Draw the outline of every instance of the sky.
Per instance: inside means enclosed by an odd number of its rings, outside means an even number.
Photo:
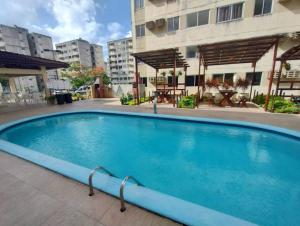
[[[107,54],[106,46],[107,41],[131,36],[130,0],[1,0],[0,20],[0,24],[11,25],[15,25],[27,28],[31,32],[35,32],[48,35],[52,37],[54,43],[57,43],[74,39],[82,38],[92,43],[100,44],[104,46],[105,57]]]

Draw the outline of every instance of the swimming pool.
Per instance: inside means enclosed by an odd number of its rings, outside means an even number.
[[[184,117],[97,111],[88,111],[56,114],[24,120],[0,127],[0,149],[24,158],[85,183],[90,170],[99,165],[108,169],[117,177],[122,179],[128,175],[134,176],[145,186],[127,185],[124,198],[131,202],[188,225],[247,225],[252,223],[262,225],[300,225],[300,134],[296,132],[272,127],[239,122]],[[95,186],[117,197],[121,180],[98,173],[95,178]]]

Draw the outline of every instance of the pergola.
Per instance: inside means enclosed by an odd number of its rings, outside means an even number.
[[[272,83],[275,70],[275,66],[278,44],[280,36],[274,35],[275,36],[254,37],[256,38],[242,39],[216,43],[200,45],[198,46],[199,54],[198,93],[199,95],[200,91],[200,76],[202,75],[204,77],[203,90],[204,92],[205,86],[205,71],[208,66],[248,63],[252,64],[253,70],[253,74],[250,93],[251,96],[254,79],[256,67],[256,63],[274,46],[274,50],[273,61],[267,98],[266,102],[268,102]],[[204,67],[203,74],[201,74],[201,67],[203,65]]]
[[[276,89],[275,94],[278,95],[278,90],[280,90],[280,95],[283,89],[281,89],[279,87],[281,82],[282,83],[291,83],[289,88],[284,89],[285,90],[300,90],[300,88],[297,88],[293,87],[294,83],[300,83],[300,81],[294,81],[296,82],[288,81],[281,81],[281,77],[283,66],[284,63],[291,60],[300,60],[300,44],[291,48],[285,52],[279,57],[278,56],[277,61],[280,61],[280,65],[279,72],[276,85]]]
[[[48,95],[48,90],[46,84],[47,79],[47,74],[46,70],[56,69],[61,68],[65,68],[69,66],[68,64],[63,62],[36,57],[14,53],[4,51],[0,51],[0,77],[8,78],[9,79],[14,77],[29,76],[42,76],[45,85],[46,95]]]
[[[175,106],[175,102],[176,80],[176,68],[184,68],[185,76],[186,76],[187,67],[189,67],[188,63],[186,61],[182,55],[178,50],[177,48],[171,48],[167,49],[164,49],[144,52],[134,53],[132,55],[135,59],[135,72],[137,92],[137,100],[139,105],[139,93],[138,86],[140,78],[139,77],[138,66],[138,62],[142,62],[150,66],[156,70],[155,80],[156,92],[157,90],[157,76],[160,68],[161,69],[173,68],[173,76],[172,80],[173,92],[173,106]]]

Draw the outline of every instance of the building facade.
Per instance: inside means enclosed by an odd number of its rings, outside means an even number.
[[[59,51],[57,55],[58,60],[60,60],[67,63],[78,63],[86,67],[97,67],[99,66],[104,67],[103,51],[102,46],[94,44],[91,44],[87,41],[80,38],[78,39],[69,41],[61,43],[56,44],[56,50]]]
[[[90,46],[91,52],[92,66],[95,67],[100,67],[104,69],[105,70],[106,70],[104,60],[103,51],[103,47],[100,45],[95,44],[91,44]]]
[[[190,66],[187,70],[187,76],[185,80],[189,93],[197,93],[198,57],[197,46],[205,44],[264,36],[276,35],[280,34],[284,36],[279,43],[278,56],[299,42],[300,20],[300,1],[296,0],[194,0],[131,0],[132,30],[134,52],[141,52],[169,48],[179,48],[179,50],[185,57]],[[238,78],[250,78],[253,70],[250,64],[236,64],[232,65],[224,65],[208,67],[206,73],[206,79],[231,80]],[[269,81],[268,76],[272,67],[272,59],[273,51],[271,50],[256,64],[256,81],[254,81],[254,90],[260,92],[266,93]],[[151,91],[155,89],[152,78],[155,76],[155,70],[144,64],[139,64],[139,68],[140,76],[146,85],[146,92]],[[291,79],[300,79],[300,65],[299,61],[291,61],[291,68],[290,75]],[[179,82],[184,82],[184,76],[179,76]],[[275,87],[276,78],[272,86]],[[278,70],[279,63],[276,69]]]
[[[53,49],[53,45],[52,38],[49,36],[37,33],[29,33],[28,35],[28,39],[31,55],[32,56],[44,58],[54,60],[56,59],[56,54]],[[57,70],[48,70],[47,72],[49,81],[50,80],[58,80],[58,75]],[[38,76],[39,77],[36,77],[39,90],[43,90],[43,85],[42,78]]]
[[[26,55],[31,55],[30,48],[28,40],[28,31],[27,29],[15,26],[13,27],[0,24],[0,51],[6,51]],[[6,90],[11,90],[12,92],[21,91],[38,92],[39,90],[37,80],[35,76],[28,76],[22,77],[11,78],[9,82],[10,87],[5,87]]]
[[[132,38],[123,38],[125,39],[121,39],[108,42],[108,53],[109,59],[108,63],[109,65],[108,72],[111,79],[111,81],[113,85],[118,84],[132,84],[134,81],[134,60],[131,54],[133,51]]]

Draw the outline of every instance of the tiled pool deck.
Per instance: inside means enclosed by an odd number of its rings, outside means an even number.
[[[0,226],[15,225],[28,225],[32,226],[41,225],[99,225],[113,226],[126,225],[130,226],[149,225],[179,225],[174,222],[134,206],[128,205],[127,211],[122,214],[119,210],[119,200],[115,198],[97,191],[94,197],[88,197],[88,187],[84,185],[55,173],[0,151]],[[226,119],[248,121],[269,124],[288,128],[300,131],[300,119],[299,115],[270,114],[256,109],[225,109],[200,107],[200,109],[192,110],[175,109],[166,107],[159,107],[159,113],[166,114],[172,114],[199,117],[210,117]],[[104,109],[124,111],[147,112],[151,113],[152,109],[148,106],[139,107],[125,106],[119,106],[108,100],[92,101],[77,102],[69,105],[57,106],[33,106],[22,108],[18,108],[11,111],[0,109],[0,124],[14,120],[35,115],[71,110],[94,109]]]

